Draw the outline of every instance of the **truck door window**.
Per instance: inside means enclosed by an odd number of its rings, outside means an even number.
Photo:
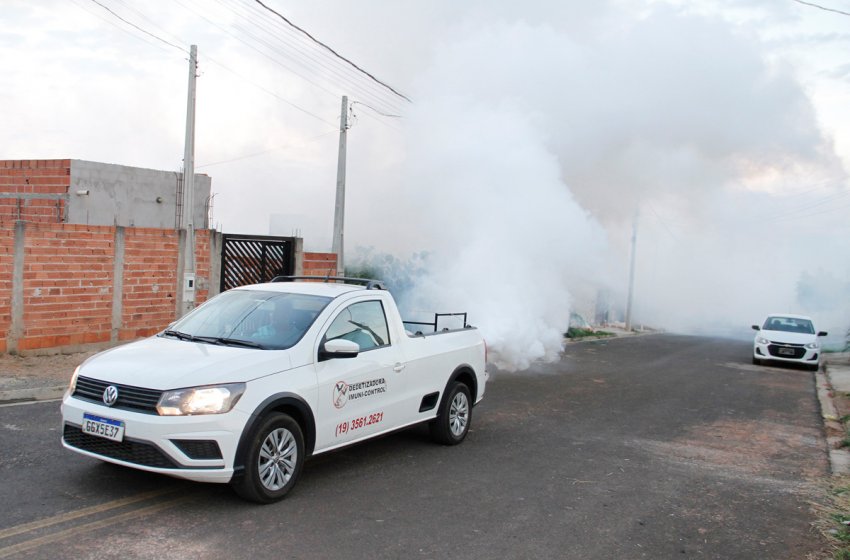
[[[380,301],[366,301],[352,304],[341,312],[332,323],[325,335],[325,340],[344,339],[357,343],[360,347],[361,352],[385,346],[390,344],[387,322],[383,307]]]

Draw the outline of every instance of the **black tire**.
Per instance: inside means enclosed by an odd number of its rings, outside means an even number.
[[[752,359],[752,363],[755,365],[762,365],[762,360],[754,357]]]
[[[306,457],[303,433],[297,422],[286,413],[272,412],[263,418],[253,432],[250,444],[245,451],[246,455],[242,459],[245,469],[243,476],[232,484],[234,489],[243,499],[265,504],[272,503],[281,500],[295,485],[302,469]]]
[[[436,442],[446,445],[457,445],[465,439],[472,421],[472,401],[469,388],[465,384],[457,382],[450,387],[441,404],[439,412],[435,420],[430,423],[431,436]]]
[[[807,365],[807,369],[811,371],[816,372],[819,370],[819,364],[814,364],[812,365]]]

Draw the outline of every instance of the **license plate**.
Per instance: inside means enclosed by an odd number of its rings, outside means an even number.
[[[84,413],[82,425],[82,431],[89,434],[118,442],[123,441],[123,438],[125,426],[124,422],[87,413]]]
[[[777,352],[781,355],[795,356],[795,350],[792,348],[779,348]]]

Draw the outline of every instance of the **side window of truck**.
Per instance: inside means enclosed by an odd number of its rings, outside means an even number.
[[[362,351],[388,346],[390,342],[387,322],[382,303],[378,301],[366,301],[352,304],[341,312],[332,323],[325,335],[325,340],[344,339],[357,343]]]

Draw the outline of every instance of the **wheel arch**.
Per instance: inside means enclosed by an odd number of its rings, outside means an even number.
[[[477,377],[473,368],[467,364],[460,364],[449,377],[442,394],[440,406],[442,405],[453,383],[460,382],[466,385],[469,389],[472,399],[471,405],[474,405],[478,394],[478,386]]]
[[[311,409],[304,399],[294,393],[280,393],[269,397],[258,406],[254,413],[252,413],[244,427],[238,443],[234,461],[234,478],[241,476],[245,469],[244,460],[245,450],[250,444],[250,439],[258,422],[268,414],[272,412],[281,412],[289,415],[297,422],[303,433],[305,450],[307,458],[311,455],[315,447],[316,433],[315,418]]]

